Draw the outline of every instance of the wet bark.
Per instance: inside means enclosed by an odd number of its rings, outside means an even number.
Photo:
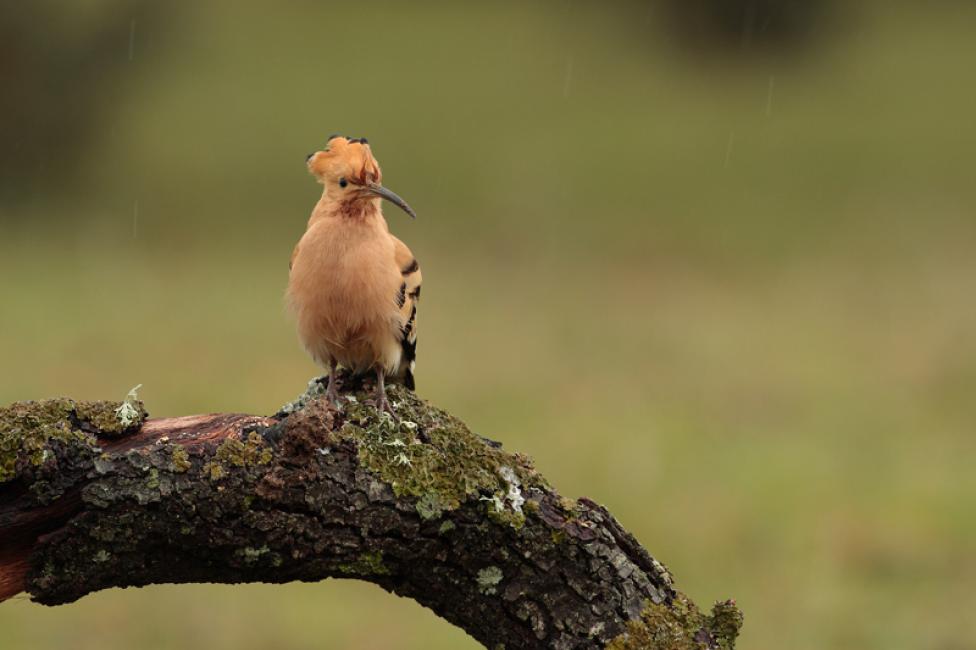
[[[689,648],[731,648],[736,633],[720,630],[718,618],[703,616],[675,589],[671,575],[601,506],[587,499],[569,500],[556,493],[526,459],[470,432],[462,423],[397,386],[392,394],[403,421],[393,422],[359,400],[337,411],[318,399],[273,417],[225,414],[138,421],[125,431],[110,430],[71,400],[15,404],[0,412],[0,500],[0,600],[24,590],[38,603],[58,606],[105,588],[193,582],[288,582],[350,577],[371,581],[387,590],[418,601],[491,648],[548,648],[633,647],[647,626],[675,624],[647,617],[648,607],[667,614],[680,602],[690,643]],[[120,405],[106,403],[102,411],[115,413]]]

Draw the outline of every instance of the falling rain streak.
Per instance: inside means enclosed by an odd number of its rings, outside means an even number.
[[[135,38],[136,30],[136,20],[132,19],[130,23],[129,41],[128,48],[128,60],[132,61],[134,57]]]
[[[570,94],[570,90],[573,79],[573,57],[569,56],[567,60],[566,69],[564,78],[563,93],[564,98],[568,98]]]

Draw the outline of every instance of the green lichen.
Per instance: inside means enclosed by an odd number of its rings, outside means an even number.
[[[735,641],[744,622],[744,616],[742,612],[737,606],[734,600],[727,600],[714,604],[708,626],[709,632],[723,650],[733,650]]]
[[[147,412],[142,401],[137,399],[137,391],[141,385],[131,389],[123,401],[78,402],[74,408],[78,419],[96,430],[98,435],[104,437],[117,437],[131,432],[139,428],[148,416]]]
[[[219,446],[212,459],[203,465],[202,471],[213,481],[218,481],[227,476],[231,468],[247,468],[270,464],[273,458],[273,452],[262,437],[257,432],[251,432],[244,441],[236,438],[228,438]]]
[[[270,549],[266,545],[259,548],[246,547],[238,551],[246,563],[252,563],[256,562],[264,555],[268,553]]]
[[[559,499],[560,506],[567,512],[573,512],[578,510],[579,504],[577,500],[569,497],[561,496]]]
[[[453,521],[449,520],[445,520],[440,526],[438,530],[439,534],[443,535],[455,529],[456,525]]]
[[[503,578],[503,573],[499,567],[495,566],[488,566],[478,571],[477,582],[479,590],[482,594],[489,595],[495,594],[497,590],[497,586]]]
[[[734,643],[742,624],[742,615],[732,600],[716,604],[710,617],[705,615],[680,592],[670,604],[648,601],[641,613],[640,618],[629,622],[625,632],[606,645],[607,650],[707,650],[716,646],[722,650],[734,650]]]
[[[432,520],[439,519],[443,514],[445,508],[440,499],[440,495],[436,493],[428,493],[421,496],[416,505],[416,510],[423,520]]]
[[[381,551],[362,553],[357,560],[353,562],[338,564],[338,570],[345,574],[364,576],[377,575],[389,575],[390,569],[383,563],[383,555]]]
[[[57,455],[56,448],[70,447],[74,449],[75,460],[81,460],[99,451],[96,436],[109,437],[121,435],[139,427],[147,415],[140,402],[133,402],[132,407],[137,413],[125,426],[115,414],[123,402],[78,402],[65,398],[45,400],[14,403],[0,409],[0,484],[17,477],[18,468],[38,467],[55,460]],[[78,453],[82,448],[89,453]]]
[[[396,405],[398,420],[377,412],[373,406],[364,403],[369,396],[361,393],[356,400],[343,405],[344,425],[335,433],[340,440],[349,440],[357,443],[360,462],[390,486],[398,497],[416,496],[418,513],[425,519],[435,519],[470,499],[477,499],[486,494],[498,497],[493,516],[518,529],[524,522],[524,514],[521,510],[524,490],[545,485],[527,457],[510,453],[492,445],[473,433],[458,419],[421,401],[411,392],[399,385],[389,388],[389,396]]]
[[[496,523],[514,528],[515,530],[521,529],[525,522],[525,516],[524,512],[511,510],[505,507],[503,502],[498,501],[496,496],[495,498],[487,499],[487,514],[488,518]]]
[[[526,502],[522,490],[521,481],[510,466],[504,465],[498,467],[498,473],[506,485],[505,491],[497,491],[490,497],[481,497],[488,502],[488,517],[497,523],[519,529],[525,524],[525,515],[522,507]]]
[[[138,390],[143,386],[140,384],[131,389],[122,403],[115,411],[116,418],[123,427],[128,427],[141,420],[143,416],[141,417],[142,404],[138,399]]]
[[[216,482],[227,476],[227,470],[220,464],[211,461],[204,464],[202,471],[203,471],[204,475],[208,476],[211,481]]]
[[[52,399],[40,401],[19,402],[0,409],[0,484],[12,480],[18,475],[18,465],[37,467],[55,459],[56,453],[52,446],[59,443],[64,446],[84,448],[95,454],[98,450],[97,442],[93,435],[75,427],[75,403],[68,399]]]
[[[273,457],[272,451],[261,436],[255,432],[251,432],[245,441],[234,438],[227,438],[218,448],[214,458],[220,461],[238,467],[243,467],[269,464]]]
[[[183,447],[179,445],[174,445],[171,454],[171,459],[174,471],[178,473],[183,473],[189,470],[192,465],[187,450]]]

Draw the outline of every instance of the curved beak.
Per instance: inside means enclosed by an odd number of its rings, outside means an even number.
[[[396,205],[408,214],[412,218],[416,218],[416,214],[410,206],[397,194],[381,185],[374,183],[369,183],[364,186],[365,190],[377,196],[387,200]]]

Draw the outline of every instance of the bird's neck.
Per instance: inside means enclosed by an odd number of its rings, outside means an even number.
[[[349,223],[371,224],[377,221],[384,221],[380,206],[380,200],[377,198],[337,199],[324,193],[312,212],[310,223],[322,218],[339,219]]]

